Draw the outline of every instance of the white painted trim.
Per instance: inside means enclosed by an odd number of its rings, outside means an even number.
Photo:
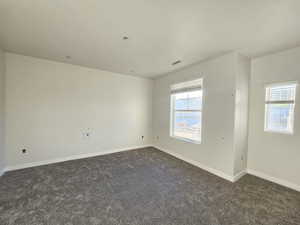
[[[191,159],[189,159],[181,155],[157,146],[154,146],[154,148],[155,148],[173,156],[179,159],[191,164],[204,170],[218,176],[231,182],[234,182],[234,177],[227,174],[221,171],[210,167],[202,164],[199,162],[195,161]]]
[[[92,153],[80,154],[66,157],[53,159],[35,162],[27,163],[16,165],[6,167],[4,171],[2,172],[10,171],[27,168],[45,165],[61,162],[63,162],[73,160],[86,158],[104,155],[120,152],[126,151],[139,149],[142,148],[150,147],[153,145],[146,145],[142,146],[137,146],[125,148],[118,149],[108,150],[105,151]]]
[[[240,172],[233,177],[233,182],[235,182],[242,178],[242,177],[248,173],[246,172],[248,171],[244,170]]]
[[[255,170],[249,169],[246,171],[242,171],[235,176],[231,176],[219,170],[212,168],[194,160],[185,157],[181,155],[157,146],[155,146],[151,145],[137,146],[126,148],[116,149],[99,152],[83,154],[76,155],[60,158],[29,163],[11,166],[6,167],[4,170],[0,170],[0,177],[7,171],[17,170],[20,169],[50,164],[67,161],[79,159],[92,157],[110,154],[120,152],[132,150],[149,147],[153,147],[177,158],[193,165],[231,182],[235,182],[248,173],[249,174],[253,175],[258,177],[278,184],[292,189],[300,192],[300,185],[289,182],[288,181],[273,177],[264,173]]]
[[[276,178],[272,176],[265,174],[265,173],[250,169],[249,170],[248,168],[247,173],[258,177],[272,182],[289,188],[300,192],[300,185],[293,183],[290,182],[282,179]]]

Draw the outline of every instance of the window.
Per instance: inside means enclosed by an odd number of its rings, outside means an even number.
[[[173,137],[185,140],[194,142],[199,143],[201,142],[201,133],[202,111],[202,79],[198,79],[193,81],[177,84],[171,86],[171,122],[170,135]]]
[[[277,132],[282,133],[293,133],[294,113],[295,103],[296,89],[297,83],[290,83],[288,84],[277,84],[266,87],[265,106],[265,131]]]

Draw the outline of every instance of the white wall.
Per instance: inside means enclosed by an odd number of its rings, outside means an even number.
[[[6,53],[7,70],[6,77],[6,106],[7,118],[6,147],[7,165],[11,167],[26,163],[30,163],[88,153],[102,152],[115,149],[126,148],[152,144],[152,91],[153,81],[146,79],[128,76],[56,62]],[[92,135],[88,138],[82,134],[90,131]],[[25,154],[20,153],[23,148],[29,151]],[[141,135],[145,136],[143,141]]]
[[[255,171],[268,177],[273,177],[273,180],[288,182],[292,185],[296,186],[300,189],[300,86],[298,86],[296,101],[294,134],[290,135],[264,132],[264,97],[265,99],[264,85],[270,83],[275,82],[296,81],[300,82],[300,48],[296,48],[287,51],[255,59],[252,63],[250,110],[250,119],[248,165],[249,170]]]
[[[4,102],[6,107],[6,164],[10,167],[28,163],[67,157],[80,154],[101,152],[117,149],[154,144],[158,147],[169,151],[230,176],[235,175],[246,168],[250,171],[270,177],[275,181],[282,181],[300,188],[300,147],[300,90],[297,91],[294,135],[287,135],[264,132],[264,85],[273,82],[300,81],[300,48],[297,48],[253,60],[251,67],[249,122],[249,141],[247,136],[248,87],[250,64],[248,59],[235,53],[231,53],[169,74],[154,81],[149,80],[66,64],[8,53],[4,54],[0,49],[0,171],[4,164],[3,144],[4,114]],[[169,136],[170,112],[170,85],[176,83],[199,78],[204,78],[204,97],[202,134],[202,143],[198,145],[174,139]],[[84,132],[91,132],[90,138],[84,137]],[[27,149],[29,153],[21,154],[23,148]],[[4,80],[6,85],[5,102],[4,100]],[[153,141],[152,138],[152,110],[153,114]],[[6,79],[3,78],[6,68]],[[143,134],[145,139],[140,139]]]
[[[205,166],[219,171],[229,176],[233,176],[234,149],[233,151],[234,129],[235,84],[235,60],[236,54],[231,53],[187,68],[155,80],[154,89],[154,99],[153,103],[154,111],[154,144],[159,148],[167,150],[180,155],[188,159],[196,161]],[[204,95],[202,133],[202,144],[194,144],[175,139],[169,136],[170,120],[170,85],[189,80],[195,79],[203,77]]]
[[[235,157],[234,168],[234,174],[237,174],[247,170],[247,161],[248,139],[248,102],[249,94],[248,96],[249,88],[250,77],[251,67],[251,63],[250,59],[246,57],[236,53],[236,82],[235,115],[234,140]]]
[[[5,166],[4,151],[4,136],[5,114],[4,108],[5,104],[4,102],[5,98],[4,96],[5,94],[5,85],[4,87],[5,79],[5,60],[4,53],[0,48],[0,176],[3,172],[3,170]]]

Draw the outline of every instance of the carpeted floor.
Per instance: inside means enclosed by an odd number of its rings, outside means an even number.
[[[0,180],[0,225],[12,224],[17,225],[108,225],[117,225],[121,224],[136,225],[265,225],[300,225],[300,193],[252,176],[247,175],[234,184],[215,176],[164,153],[152,148],[147,148],[103,156],[66,162],[16,171],[6,173]]]

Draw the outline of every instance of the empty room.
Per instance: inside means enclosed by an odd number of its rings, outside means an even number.
[[[300,0],[131,0],[127,1],[115,0],[0,0],[0,225],[300,225]]]

